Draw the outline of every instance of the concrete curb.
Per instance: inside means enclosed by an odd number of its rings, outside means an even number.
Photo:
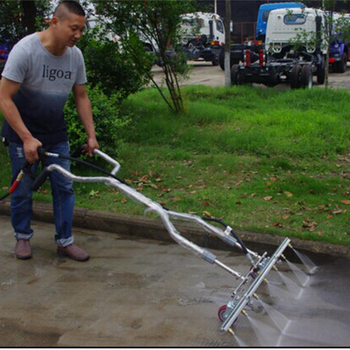
[[[81,208],[76,208],[74,212],[74,219],[73,223],[74,227],[103,231],[141,238],[152,239],[169,242],[174,242],[171,238],[160,220],[146,217],[97,211],[93,211]],[[225,250],[231,249],[228,245],[224,243],[217,237],[205,231],[200,227],[186,223],[178,222],[176,226],[183,236],[202,247],[214,249]],[[350,258],[350,247],[321,242],[293,239],[292,242],[294,247],[302,251],[330,256]],[[255,250],[259,252],[266,251],[272,253],[285,237],[267,234],[262,234],[240,231],[236,231],[251,250]],[[44,203],[35,202],[33,206],[33,219],[44,222],[53,223],[54,221],[52,205]],[[0,202],[0,215],[10,215],[10,202]]]

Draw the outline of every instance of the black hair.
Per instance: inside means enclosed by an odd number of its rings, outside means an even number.
[[[65,6],[63,7],[68,10],[69,13],[72,13],[80,16],[84,16],[85,18],[85,12],[83,8],[79,3],[78,1],[72,0],[62,0],[56,8],[54,12],[54,16],[55,15],[60,11],[58,11],[61,6]]]

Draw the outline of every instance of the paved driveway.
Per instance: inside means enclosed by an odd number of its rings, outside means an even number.
[[[120,235],[88,230],[75,231],[76,241],[92,255],[87,263],[79,263],[56,255],[53,239],[54,231],[53,225],[35,222],[33,226],[35,235],[32,241],[34,256],[31,260],[21,261],[15,259],[13,255],[14,240],[8,217],[0,217],[0,346],[10,347],[67,346],[236,346],[282,345],[297,346],[350,346],[349,326],[350,322],[350,261],[342,259],[332,259],[325,261],[309,279],[305,288],[298,287],[295,275],[288,269],[281,267],[286,285],[276,272],[269,275],[270,285],[259,288],[258,293],[271,316],[267,313],[261,303],[257,301],[253,311],[248,309],[249,318],[240,315],[235,331],[237,337],[221,332],[217,312],[220,306],[228,300],[230,292],[236,281],[224,271],[203,261],[177,245],[148,240],[131,240]],[[217,251],[222,261],[242,272],[247,268],[241,255]]]
[[[213,67],[211,63],[203,62],[189,62],[191,68],[190,72],[189,79],[181,82],[182,86],[191,85],[221,86],[225,86],[225,80],[224,71],[218,66]],[[341,88],[350,89],[350,66],[348,66],[348,70],[344,74],[336,73],[330,73],[329,78],[329,86],[333,88]],[[154,74],[155,80],[157,83],[161,83],[163,78],[162,69],[156,66],[152,69]],[[283,85],[281,84],[274,88],[281,89],[288,89],[291,88],[287,85]],[[316,79],[314,76],[314,83],[316,87]]]

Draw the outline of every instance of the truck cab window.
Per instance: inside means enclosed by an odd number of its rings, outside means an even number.
[[[299,24],[304,24],[306,20],[306,16],[303,14],[288,14],[284,16],[284,23],[288,25]]]
[[[223,24],[221,20],[217,20],[216,23],[216,27],[219,32],[224,33],[224,28]]]

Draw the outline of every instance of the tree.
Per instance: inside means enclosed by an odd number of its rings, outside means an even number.
[[[2,40],[6,40],[13,44],[15,43],[25,36],[41,29],[44,25],[45,19],[51,9],[50,0],[34,0],[30,1],[20,0],[2,0],[0,3],[0,37]]]
[[[182,79],[186,76],[187,70],[186,58],[181,48],[182,45],[180,31],[182,14],[192,12],[193,8],[193,0],[171,1],[166,0],[120,1],[101,1],[93,0],[96,7],[97,14],[102,16],[106,19],[105,24],[112,32],[116,34],[121,44],[122,50],[125,50],[132,58],[136,67],[144,71],[145,66],[149,66],[156,60],[163,70],[165,77],[165,82],[169,92],[170,100],[154,80],[152,75],[150,69],[146,72],[170,109],[178,114],[184,110],[184,104],[179,82]],[[155,50],[156,57],[145,51],[145,43],[151,44]]]

